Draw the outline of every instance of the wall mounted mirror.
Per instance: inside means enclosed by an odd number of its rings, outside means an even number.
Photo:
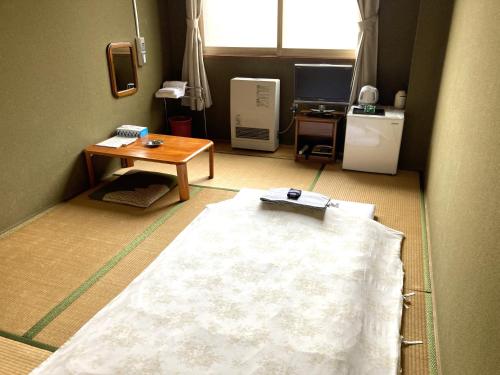
[[[107,55],[110,78],[111,86],[113,95],[118,98],[134,94],[138,89],[138,83],[135,50],[131,42],[119,42],[117,43],[110,43],[107,48]]]

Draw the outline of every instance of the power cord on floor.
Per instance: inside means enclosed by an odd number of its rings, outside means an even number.
[[[283,131],[279,131],[278,134],[284,134],[288,132],[291,128],[294,122],[295,118],[295,113],[296,113],[298,108],[297,105],[298,104],[293,104],[291,108],[292,116],[290,123],[288,125]]]

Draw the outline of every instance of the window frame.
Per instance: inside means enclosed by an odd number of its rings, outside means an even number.
[[[202,40],[204,56],[228,56],[251,57],[281,57],[288,58],[292,57],[299,58],[315,58],[338,59],[356,59],[357,49],[309,49],[287,48],[282,47],[283,12],[283,0],[278,0],[277,44],[276,48],[260,48],[238,47],[205,47],[203,14],[201,15],[199,24]]]

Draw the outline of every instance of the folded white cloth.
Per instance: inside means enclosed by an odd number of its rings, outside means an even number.
[[[155,93],[155,97],[158,98],[170,98],[177,99],[184,96],[184,91],[178,90],[180,89],[170,88],[161,88]]]
[[[165,88],[173,88],[185,90],[187,83],[188,82],[182,81],[164,81],[162,87]]]
[[[265,194],[260,197],[262,201],[270,203],[287,204],[299,206],[304,206],[313,208],[318,209],[326,209],[330,201],[330,198],[320,194],[308,191],[303,191],[298,199],[289,199],[287,195],[290,189],[288,188],[277,188],[268,190]]]
[[[374,219],[375,210],[376,208],[374,204],[354,202],[334,199],[330,199],[328,206],[329,209],[334,210],[340,209],[354,216],[365,217],[370,219]],[[240,205],[250,206],[255,204],[254,202],[260,199],[260,197],[265,196],[268,192],[267,190],[244,188],[242,188],[234,198],[229,201],[233,204],[237,202],[241,202]]]
[[[177,99],[185,96],[185,91],[187,82],[181,81],[165,81],[162,88],[155,93],[155,97],[160,98],[172,98]]]

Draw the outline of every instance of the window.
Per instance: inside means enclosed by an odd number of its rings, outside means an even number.
[[[360,18],[357,0],[204,0],[203,4],[202,29],[205,54],[254,55],[265,55],[311,57],[354,58],[358,40],[358,23]]]

